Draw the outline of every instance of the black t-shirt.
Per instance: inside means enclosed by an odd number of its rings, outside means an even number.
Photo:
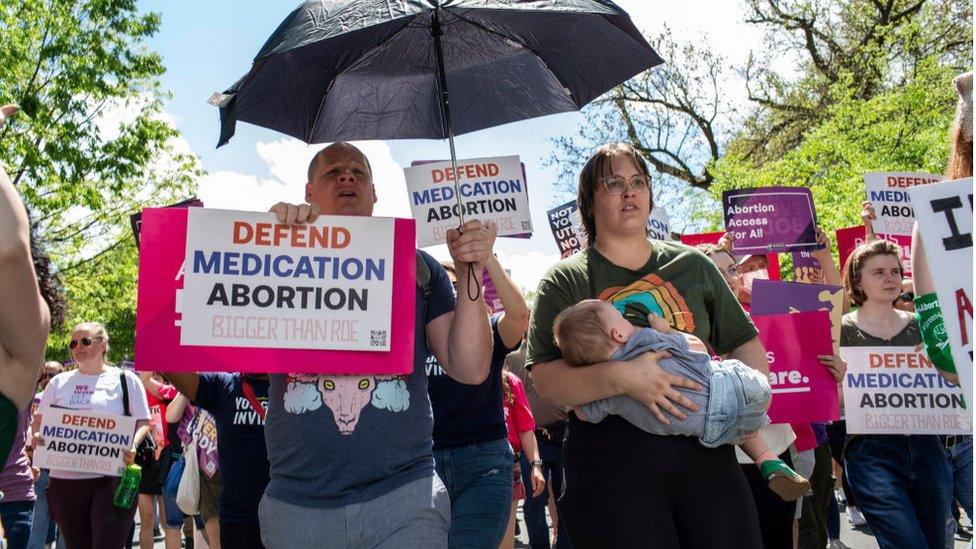
[[[217,441],[221,482],[219,518],[222,523],[258,524],[258,505],[269,480],[269,467],[264,432],[264,422],[243,393],[241,374],[211,373],[201,374],[195,404],[213,414],[217,428]],[[247,378],[260,404],[266,409],[269,389],[268,379]]]
[[[493,349],[489,377],[479,385],[470,385],[457,382],[448,376],[431,353],[427,360],[428,389],[434,416],[433,439],[435,449],[462,446],[506,438],[507,432],[502,404],[502,388],[501,373],[505,358],[512,350],[519,348],[519,343],[512,349],[506,348],[498,332],[498,321],[502,315],[494,315],[491,320],[493,336]]]

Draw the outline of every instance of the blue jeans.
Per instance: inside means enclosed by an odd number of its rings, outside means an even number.
[[[0,521],[3,525],[9,549],[22,549],[26,547],[30,536],[32,525],[35,501],[17,501],[15,502],[0,502]]]
[[[549,489],[545,490],[537,497],[533,497],[530,489],[527,488],[523,511],[531,549],[550,549],[550,534],[546,516],[546,510],[549,499]],[[562,444],[561,438],[555,443],[550,443],[538,438],[538,445],[543,466],[542,471],[557,500],[561,494],[563,482],[563,467]],[[570,547],[565,527],[558,527],[556,549],[566,549]],[[531,479],[531,465],[524,453],[520,459],[523,479]]]
[[[41,472],[35,483],[36,502],[35,502],[33,522],[26,549],[42,549],[48,544],[58,540],[57,549],[64,549],[63,539],[59,537],[56,526],[50,515],[46,494],[46,489],[50,479],[50,470],[41,468]]]
[[[945,520],[948,515],[952,496],[952,476],[945,450],[939,438],[934,435],[871,435],[857,437],[848,443],[845,453],[845,468],[859,506],[874,534],[881,549],[921,548],[942,549],[945,544]]]
[[[435,470],[446,486],[451,502],[451,521],[448,539],[450,548],[497,548],[505,534],[511,510],[513,494],[512,471],[514,456],[507,439],[498,440],[457,447],[434,450]]]
[[[971,523],[973,523],[973,475],[972,458],[973,440],[972,436],[959,437],[955,445],[947,450],[948,457],[953,479],[953,498],[964,510]],[[946,524],[946,547],[951,547],[954,543],[954,539],[957,523],[951,509]]]

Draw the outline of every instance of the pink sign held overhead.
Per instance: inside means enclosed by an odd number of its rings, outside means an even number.
[[[803,423],[839,420],[838,385],[827,368],[818,360],[818,355],[833,355],[829,316],[826,311],[800,313],[769,315],[752,315],[752,319],[759,331],[759,338],[765,347],[770,366],[769,376],[773,394],[772,402],[768,412],[772,423]]]
[[[136,361],[141,371],[205,371],[354,374],[405,374],[413,371],[416,280],[413,220],[320,216],[316,222],[296,229],[277,225],[272,215],[218,210],[144,209],[140,257],[136,331]]]

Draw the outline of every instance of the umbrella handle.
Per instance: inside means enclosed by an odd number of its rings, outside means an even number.
[[[453,179],[459,215],[459,221],[458,230],[460,231],[465,222],[464,215],[464,206],[461,196],[458,174],[457,158],[454,139],[454,135],[450,110],[450,102],[447,88],[446,73],[444,65],[441,37],[443,33],[439,18],[440,7],[436,7],[432,12],[431,34],[434,40],[434,49],[437,62],[439,95],[443,120],[449,142],[450,152],[453,170]],[[481,296],[481,285],[472,263],[468,269],[468,279],[467,292],[469,300],[476,301]],[[475,292],[472,296],[471,287],[475,287]]]

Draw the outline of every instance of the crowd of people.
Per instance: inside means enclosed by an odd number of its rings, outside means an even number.
[[[925,435],[846,435],[844,422],[769,424],[768,357],[749,314],[752,283],[766,267],[763,256],[735,257],[731,237],[698,248],[647,238],[647,219],[654,204],[650,171],[639,153],[625,142],[599,146],[580,171],[577,202],[588,246],[553,265],[540,281],[532,310],[494,253],[497,229],[474,219],[446,234],[452,262],[442,264],[418,249],[412,375],[370,375],[135,372],[109,363],[109,332],[96,321],[79,322],[71,331],[69,363],[44,362],[46,335],[64,319],[64,302],[47,258],[39,251],[28,215],[7,175],[0,168],[0,455],[7,459],[0,477],[0,519],[8,548],[46,547],[58,540],[69,548],[153,547],[157,521],[168,547],[288,548],[297,547],[513,547],[519,501],[531,547],[842,548],[835,485],[840,484],[852,523],[867,522],[881,548],[951,547],[960,507],[972,521],[972,437]],[[906,278],[899,248],[870,231],[875,212],[865,203],[862,214],[868,237],[838,269],[825,231],[817,227],[819,271],[803,274],[810,281],[843,286],[846,298],[840,338],[843,346],[920,346],[926,319],[910,310],[935,292],[923,249],[913,248],[915,280]],[[120,476],[33,467],[32,452],[46,445],[41,426],[44,416],[61,408],[133,418],[136,429],[121,464],[141,467],[138,497],[129,505],[119,505]],[[371,216],[377,198],[369,160],[356,147],[339,141],[318,152],[309,166],[304,204],[277,203],[270,210],[281,224],[311,223],[320,215]],[[947,177],[972,176],[971,97],[962,96]],[[848,365],[837,355],[817,357],[839,386]],[[481,296],[482,272],[499,292],[500,312],[493,312]],[[956,382],[950,358],[936,362],[947,378]]]

